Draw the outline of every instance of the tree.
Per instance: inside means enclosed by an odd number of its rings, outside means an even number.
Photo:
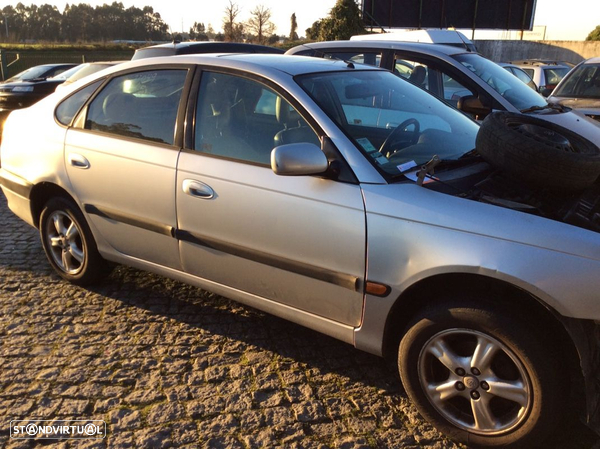
[[[346,40],[356,34],[360,34],[364,33],[364,26],[360,14],[360,10],[354,0],[337,0],[336,5],[331,9],[329,17],[324,20],[320,27],[319,36],[319,40]]]
[[[61,30],[62,16],[56,7],[48,4],[43,4],[37,9],[35,18],[36,26],[36,33],[34,34],[34,38],[47,41],[58,40]]]
[[[586,38],[586,41],[600,41],[600,25],[599,25],[592,31],[589,34]]]
[[[270,9],[263,6],[264,5],[258,5],[251,13],[251,17],[248,22],[247,26],[250,32],[256,35],[256,42],[260,44],[266,44],[269,38],[273,33],[275,26],[271,21],[271,13]]]
[[[315,41],[320,39],[319,38],[322,22],[325,20],[323,19],[316,21],[311,25],[311,27],[305,30],[306,35],[306,39]]]
[[[236,22],[236,19],[240,12],[240,9],[238,5],[230,0],[229,0],[229,5],[225,9],[225,15],[223,19],[223,28],[224,40],[228,42],[241,42],[243,39],[244,28],[243,24]]]
[[[295,13],[293,13],[291,17],[291,25],[289,37],[290,40],[294,41],[299,39],[297,32],[298,24],[297,26],[297,21]]]
[[[194,25],[191,27],[189,32],[190,38],[195,40],[202,41],[207,41],[209,40],[204,23],[200,23],[194,22]]]

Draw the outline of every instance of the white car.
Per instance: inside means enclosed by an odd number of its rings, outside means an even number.
[[[449,104],[481,120],[494,111],[508,111],[538,118],[568,129],[594,142],[600,142],[600,124],[588,119],[582,114],[560,105],[549,104],[541,95],[529,88],[508,72],[490,60],[476,53],[457,47],[446,45],[379,40],[350,40],[345,41],[315,42],[298,46],[286,51],[287,55],[301,55],[344,60],[378,66],[390,70],[443,99]],[[538,86],[542,86],[535,77],[534,80]]]
[[[12,113],[7,122],[1,148],[0,183],[12,211],[38,230],[49,262],[61,277],[80,286],[99,281],[111,268],[109,262],[126,264],[187,282],[330,335],[363,350],[396,360],[404,387],[424,417],[456,441],[487,447],[531,447],[567,430],[564,419],[571,397],[578,397],[582,415],[597,409],[600,400],[597,391],[600,255],[598,184],[593,182],[581,190],[546,195],[545,179],[518,178],[489,164],[473,151],[477,141],[488,150],[497,137],[485,138],[498,129],[477,123],[427,92],[385,70],[341,61],[277,55],[189,55],[131,61],[87,77],[27,109]],[[545,121],[514,126],[515,131],[543,128]],[[520,141],[543,140],[543,134],[522,133]],[[588,148],[586,141],[571,140],[572,149]]]

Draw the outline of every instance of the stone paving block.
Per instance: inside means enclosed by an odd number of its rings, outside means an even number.
[[[55,449],[90,448],[259,448],[311,449],[334,448],[457,448],[422,419],[401,388],[395,369],[379,358],[361,352],[344,343],[191,286],[131,268],[118,266],[104,282],[89,288],[76,287],[60,279],[49,267],[36,230],[18,220],[7,208],[4,196],[0,196],[0,416],[11,419],[104,419],[109,436],[101,442],[68,443],[56,441],[39,446]],[[600,449],[600,440],[581,430],[574,440],[544,449]],[[35,448],[34,442],[10,440],[6,430],[0,428],[0,448]]]

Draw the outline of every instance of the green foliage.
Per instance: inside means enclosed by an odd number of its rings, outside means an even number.
[[[207,35],[206,30],[204,23],[202,23],[194,22],[194,25],[190,28],[189,35],[190,39],[200,41],[207,41],[209,40],[209,36]]]
[[[586,38],[586,41],[600,41],[600,25],[599,25],[592,31],[589,34]]]
[[[317,40],[321,41],[332,40],[345,40],[356,34],[362,34],[365,32],[358,6],[354,0],[337,0],[336,4],[331,10],[329,16],[314,23],[306,32],[307,38],[311,40]]]
[[[295,13],[293,13],[291,17],[291,25],[289,37],[290,40],[294,41],[299,39],[297,32],[298,25],[297,24],[297,19]]]
[[[322,20],[315,21],[311,26],[311,27],[305,30],[306,36],[307,39],[313,41],[319,40],[320,31],[321,29],[321,25],[324,20],[325,19],[320,19]]]
[[[67,5],[62,13],[54,6],[47,4],[26,6],[19,2],[16,7],[6,6],[1,10],[0,21],[0,41],[7,42],[22,42],[35,41],[58,42],[104,42],[116,40],[165,40],[169,38],[168,26],[162,19],[159,13],[155,12],[152,7],[146,6],[141,9],[136,7],[125,8],[121,2],[115,2],[93,8],[88,4],[79,4]]]

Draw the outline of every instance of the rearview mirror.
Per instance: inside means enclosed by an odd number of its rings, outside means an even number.
[[[491,108],[484,105],[479,98],[472,95],[468,95],[460,98],[457,104],[457,108],[462,111],[473,115],[477,117],[483,118],[491,113]]]
[[[327,157],[319,147],[311,143],[296,143],[278,146],[274,148],[271,153],[271,166],[273,171],[278,175],[288,176],[311,175],[324,174],[328,169],[329,165]]]

